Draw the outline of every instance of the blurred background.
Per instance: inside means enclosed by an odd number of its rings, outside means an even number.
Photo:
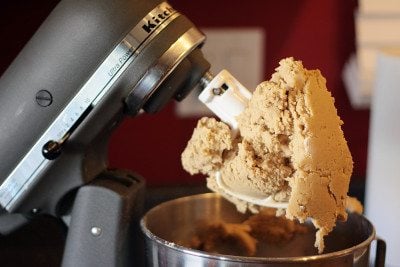
[[[354,160],[354,169],[351,183],[350,194],[356,196],[364,202],[365,183],[367,175],[367,164],[370,124],[371,92],[375,82],[375,74],[379,51],[389,51],[395,53],[400,45],[400,4],[398,0],[359,0],[296,0],[253,0],[249,1],[233,0],[204,0],[200,1],[170,0],[169,2],[178,10],[186,15],[202,30],[209,36],[204,51],[213,67],[214,74],[223,68],[228,68],[248,89],[254,89],[257,84],[270,78],[280,59],[287,57],[293,57],[303,61],[304,66],[309,69],[319,68],[327,80],[327,87],[335,98],[339,115],[344,122],[343,130]],[[162,111],[154,115],[145,114],[135,118],[127,118],[117,130],[110,141],[109,154],[110,166],[132,170],[145,177],[151,195],[158,200],[149,200],[151,205],[161,200],[193,192],[202,192],[205,188],[205,176],[191,176],[181,168],[180,155],[190,137],[198,119],[209,113],[190,96],[181,103],[172,102]],[[5,0],[0,2],[0,75],[5,70],[59,0]],[[398,142],[392,146],[400,147]]]

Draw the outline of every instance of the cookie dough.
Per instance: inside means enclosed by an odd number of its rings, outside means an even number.
[[[191,248],[200,250],[211,253],[216,253],[228,255],[247,256],[255,256],[257,249],[257,241],[251,234],[251,228],[248,224],[233,223],[229,223],[221,221],[208,223],[202,223],[198,225],[194,235],[191,240],[188,246]]]
[[[347,214],[345,209],[349,182],[353,167],[352,158],[341,128],[343,123],[337,114],[333,98],[326,87],[326,81],[319,70],[306,70],[301,61],[296,61],[292,58],[283,59],[270,80],[262,83],[257,87],[245,110],[237,118],[240,133],[235,136],[231,134],[227,125],[212,118],[202,118],[195,129],[192,137],[182,155],[183,167],[192,174],[202,173],[208,176],[207,183],[212,190],[220,193],[229,200],[237,204],[239,210],[243,211],[249,209],[255,213],[259,207],[238,199],[221,190],[215,182],[215,172],[219,171],[231,189],[239,188],[272,195],[276,201],[287,201],[286,218],[302,221],[310,218],[317,229],[315,245],[322,254],[324,247],[324,238],[334,227],[337,219],[346,220]]]
[[[298,234],[306,234],[310,229],[306,226],[302,225],[295,221],[289,220],[282,216],[276,216],[276,210],[271,208],[264,208],[258,213],[251,216],[241,223],[230,223],[222,221],[210,222],[202,222],[197,225],[194,236],[190,239],[189,247],[207,252],[232,255],[249,256],[255,256],[257,253],[257,246],[260,242],[267,245],[283,245],[290,241]]]

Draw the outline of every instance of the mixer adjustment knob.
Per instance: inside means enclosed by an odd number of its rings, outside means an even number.
[[[69,135],[70,134],[66,134],[61,140],[57,142],[58,141],[51,140],[46,143],[43,147],[42,149],[42,153],[45,158],[49,160],[54,160],[58,157],[60,156],[64,142],[68,139]]]

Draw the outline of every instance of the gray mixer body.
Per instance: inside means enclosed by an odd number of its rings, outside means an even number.
[[[171,9],[154,9],[162,2],[157,0],[140,1],[136,0],[109,1],[105,0],[88,1],[64,0],[57,6],[0,79],[0,182],[0,192],[1,206],[9,211],[23,213],[39,209],[50,214],[59,215],[62,211],[58,209],[61,199],[80,186],[89,182],[107,168],[107,143],[109,135],[125,115],[136,115],[141,108],[150,112],[156,112],[168,101],[172,98],[182,99],[195,85],[209,67],[198,48],[203,43],[204,38],[187,18]],[[45,140],[44,134],[62,113],[75,112],[74,110],[65,111],[67,106],[99,69],[103,63],[112,52],[118,52],[116,63],[100,70],[96,77],[109,76],[108,87],[101,99],[96,99],[97,103],[84,106],[79,118],[70,118],[74,114],[64,114],[65,118],[59,118],[64,125],[65,133],[60,135],[61,139],[68,139],[62,145],[62,153],[53,160],[43,159],[45,163],[40,165],[33,179],[26,173],[26,179],[19,178],[9,179],[10,175],[38,142],[41,137],[43,142],[60,140]],[[189,32],[193,40],[188,47],[179,46],[176,41]],[[26,165],[24,172],[33,172],[37,166]],[[122,43],[127,50],[114,51]],[[177,50],[180,54],[178,59],[170,59]],[[175,44],[175,52],[170,48]],[[68,125],[69,118],[72,123]]]
[[[206,37],[186,18],[167,3],[157,0],[64,0],[58,4],[0,79],[0,233],[10,232],[31,217],[40,214],[48,214],[58,217],[70,216],[69,229],[64,253],[63,266],[127,266],[138,261],[137,253],[132,252],[134,239],[138,236],[137,227],[143,195],[144,179],[128,171],[108,169],[107,152],[108,141],[112,132],[127,115],[134,116],[142,110],[151,113],[157,112],[172,99],[181,100],[194,88],[209,68],[209,63],[204,59],[200,49]]]

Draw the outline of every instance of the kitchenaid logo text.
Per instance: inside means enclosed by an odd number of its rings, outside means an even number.
[[[142,25],[142,29],[147,33],[150,33],[159,25],[164,21],[170,17],[174,12],[176,12],[172,7],[168,6],[166,6],[161,12],[147,20],[143,26]]]

